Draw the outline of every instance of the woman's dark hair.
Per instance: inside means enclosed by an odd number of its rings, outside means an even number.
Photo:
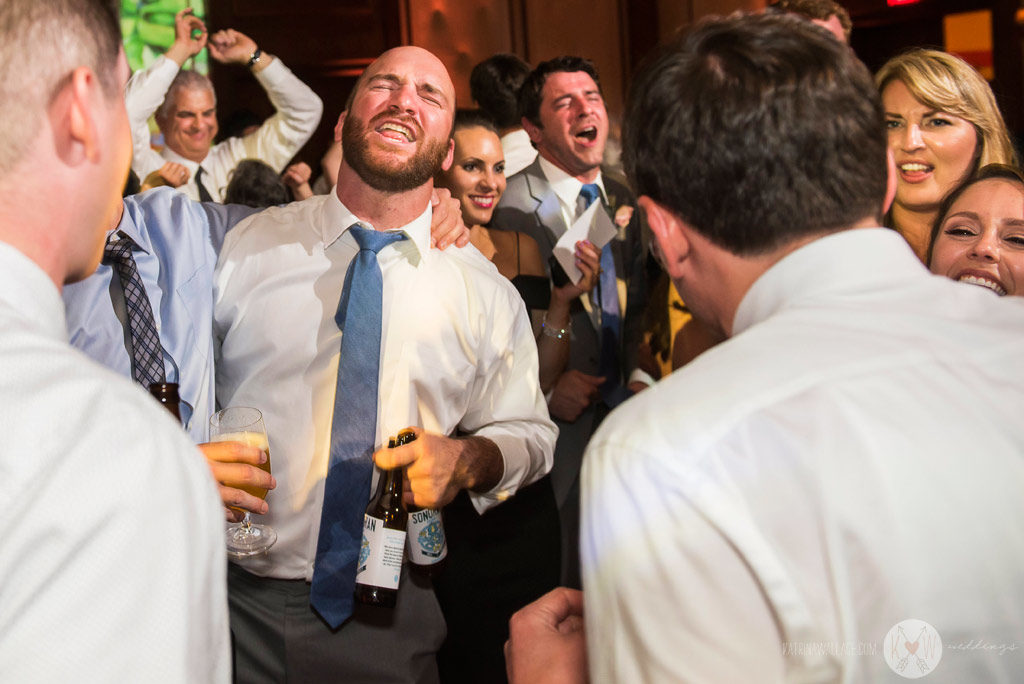
[[[457,109],[454,119],[453,132],[466,128],[481,127],[486,129],[500,136],[499,131],[493,119],[485,112],[479,109]]]
[[[1015,167],[1003,164],[993,163],[982,167],[948,194],[941,203],[936,219],[932,227],[928,247],[926,262],[930,267],[934,245],[940,230],[952,206],[967,189],[977,183],[985,180],[1000,179],[1017,183],[1024,189],[1024,175]]]
[[[518,112],[517,98],[520,87],[531,70],[530,66],[517,56],[506,53],[499,53],[481,62],[474,67],[470,76],[470,90],[472,99],[494,120],[495,124],[503,129],[519,127],[520,123]]]
[[[288,189],[279,175],[266,163],[253,159],[245,159],[240,162],[232,172],[224,197],[224,204],[239,204],[256,208],[263,208],[288,203],[291,199]]]

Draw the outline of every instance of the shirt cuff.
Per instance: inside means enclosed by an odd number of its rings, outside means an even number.
[[[473,434],[477,436],[487,438],[496,444],[503,459],[503,476],[494,487],[486,492],[467,492],[476,511],[481,514],[514,496],[518,489],[531,483],[543,475],[531,476],[531,471],[535,470],[532,466],[528,447],[522,434],[513,434],[502,430],[492,431],[485,429]],[[551,468],[549,464],[545,471]]]
[[[272,62],[267,66],[253,75],[262,85],[271,87],[281,85],[287,78],[290,73],[286,66],[285,67],[280,58],[275,55]],[[268,56],[265,52],[262,58],[266,59]]]
[[[636,368],[632,372],[629,377],[627,385],[634,382],[641,382],[649,387],[654,385],[656,381],[652,376],[640,368]]]

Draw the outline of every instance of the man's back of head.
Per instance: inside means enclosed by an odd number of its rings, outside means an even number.
[[[799,18],[782,15],[750,15],[703,23],[661,52],[634,81],[624,134],[626,168],[640,193],[663,205],[719,247],[739,256],[763,255],[803,239],[849,227],[866,218],[879,218],[886,193],[886,145],[883,113],[870,74],[848,48],[832,40]]]
[[[41,127],[45,111],[57,89],[65,85],[71,71],[79,66],[87,66],[98,76],[106,93],[117,92],[122,84],[116,82],[116,65],[120,43],[120,34],[115,4],[107,0],[5,0],[0,6],[0,119],[5,123],[0,129],[0,179],[12,169],[26,152]]]
[[[127,75],[116,6],[109,0],[5,0],[0,6],[0,119],[5,123],[0,129],[0,239],[16,247],[43,268],[58,285],[86,277],[96,268],[102,247],[102,237],[119,203],[131,154],[127,120],[123,102],[123,88]],[[37,204],[53,193],[58,199],[41,212]],[[39,239],[39,233],[47,233],[47,240]]]
[[[517,100],[519,90],[531,70],[529,65],[517,56],[507,53],[498,53],[477,64],[473,69],[470,76],[470,90],[472,98],[484,112],[488,114],[502,132],[520,127]]]
[[[844,43],[849,44],[852,31],[852,23],[849,14],[843,6],[833,0],[779,0],[769,5],[768,11],[795,14],[803,17],[833,33],[837,39]]]

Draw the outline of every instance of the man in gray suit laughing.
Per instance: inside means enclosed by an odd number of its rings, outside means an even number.
[[[583,449],[600,420],[629,394],[629,382],[642,332],[642,316],[645,303],[644,254],[638,215],[630,211],[636,202],[627,187],[602,174],[601,166],[609,125],[597,73],[590,61],[577,57],[560,57],[542,63],[528,76],[519,93],[519,107],[523,125],[539,153],[536,161],[508,179],[508,187],[496,210],[493,223],[496,228],[521,231],[534,237],[549,265],[553,246],[592,202],[599,200],[618,226],[617,234],[601,253],[602,277],[593,292],[573,304],[571,319],[571,347],[569,363],[548,397],[548,407],[560,430],[551,477],[561,517],[563,582],[571,586],[579,586],[578,533],[579,499],[578,478]]]

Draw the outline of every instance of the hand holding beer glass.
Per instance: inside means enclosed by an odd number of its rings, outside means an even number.
[[[270,463],[269,444],[261,412],[255,408],[245,407],[229,407],[214,414],[210,419],[210,441],[215,442],[234,441],[261,449],[266,455],[266,461],[258,466],[270,474]],[[242,558],[264,553],[277,541],[277,534],[270,526],[252,523],[249,511],[244,511],[244,517],[241,522],[228,525],[226,530],[227,552],[231,558]],[[262,488],[244,486],[239,488],[253,496],[263,500],[266,496],[268,490]]]

